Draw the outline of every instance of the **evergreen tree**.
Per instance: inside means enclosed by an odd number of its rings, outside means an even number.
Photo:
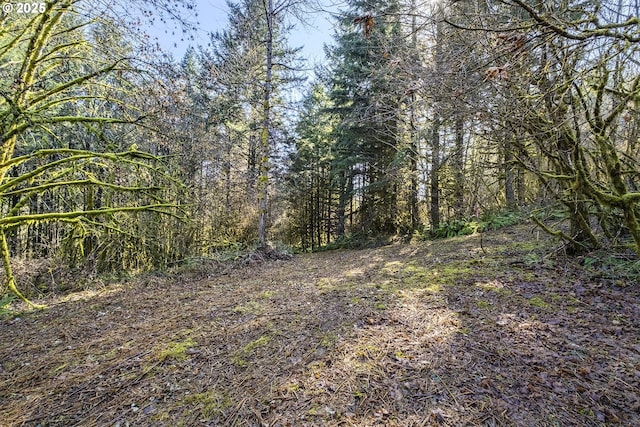
[[[357,213],[360,230],[367,232],[395,233],[399,229],[398,212],[399,171],[401,166],[402,125],[401,102],[406,82],[402,78],[400,63],[396,52],[406,52],[406,38],[402,36],[398,2],[368,3],[354,1],[340,23],[340,30],[336,37],[336,46],[329,50],[330,95],[333,103],[333,110],[340,122],[335,132],[336,144],[334,170],[340,193],[338,211],[338,234],[343,232],[348,203],[353,200],[353,213]]]
[[[303,249],[311,248],[312,250],[331,241],[335,231],[334,196],[332,181],[332,167],[334,143],[332,133],[334,124],[329,113],[329,101],[326,88],[316,83],[307,94],[302,104],[302,109],[296,130],[297,136],[293,157],[287,178],[289,204],[288,208],[292,230],[290,240],[301,245]]]

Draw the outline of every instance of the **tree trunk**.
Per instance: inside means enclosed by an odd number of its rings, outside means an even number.
[[[264,116],[262,133],[261,137],[262,149],[262,155],[260,161],[260,168],[259,189],[258,193],[259,201],[259,215],[258,238],[260,247],[266,247],[266,227],[268,184],[269,158],[271,143],[271,114],[270,109],[272,86],[273,52],[273,19],[274,13],[272,0],[265,0],[265,12],[267,20],[266,63],[266,70],[264,88],[263,112]]]
[[[440,117],[436,116],[434,119],[431,142],[432,154],[432,162],[430,178],[430,228],[433,233],[438,228],[440,224],[439,181],[440,157],[440,142],[439,138],[440,130]]]
[[[348,201],[352,201],[352,197],[351,195],[353,188],[353,174],[351,170],[344,170],[340,172],[339,195],[337,214],[338,219],[336,232],[339,239],[345,235],[346,217],[346,206]],[[350,209],[352,214],[353,209]]]
[[[515,190],[515,172],[513,168],[513,155],[511,145],[510,147],[511,141],[510,133],[506,131],[503,143],[503,152],[504,184],[505,198],[508,209],[513,210],[517,206]]]
[[[441,107],[442,95],[437,87],[433,107],[435,111],[432,127],[431,142],[432,157],[430,179],[430,229],[432,233],[440,226],[440,206],[439,193],[440,187],[439,183],[440,163],[440,136],[441,118],[438,111]],[[443,38],[442,23],[439,19],[436,25],[435,56],[434,54],[435,68],[435,74],[437,79],[441,79],[444,73],[443,44]]]
[[[453,156],[454,176],[455,176],[454,185],[454,208],[455,218],[459,219],[464,218],[465,214],[464,203],[464,119],[461,111],[456,112],[455,127],[455,144]]]
[[[422,225],[420,219],[418,201],[418,194],[419,190],[418,179],[418,160],[419,150],[417,126],[416,121],[416,93],[412,90],[410,98],[410,121],[409,125],[410,139],[410,184],[409,205],[411,226],[411,230],[418,230]],[[417,36],[418,31],[416,19],[416,0],[411,0],[411,10],[412,14],[411,29],[411,47],[414,55],[413,64],[419,64]],[[417,76],[413,75],[413,79],[417,80]]]

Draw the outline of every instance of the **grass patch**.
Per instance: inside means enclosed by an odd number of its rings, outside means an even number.
[[[455,284],[456,279],[473,271],[468,265],[458,263],[442,264],[435,267],[425,267],[411,263],[400,265],[386,265],[382,271],[387,275],[401,279],[401,281],[396,287],[406,288],[407,287],[416,287],[421,288],[433,293],[437,293],[441,292],[444,286]]]
[[[456,219],[442,223],[434,230],[424,234],[425,236],[438,239],[469,235],[490,230],[496,230],[523,222],[524,218],[518,212],[508,211],[502,212],[488,213],[479,218],[475,217],[464,219]]]
[[[276,291],[270,290],[266,290],[268,291],[264,291],[260,296],[260,298],[265,299],[270,299],[274,297],[277,293]]]
[[[597,425],[640,425],[635,399],[637,302],[640,289],[632,280],[624,290],[602,277],[625,281],[634,275],[633,260],[626,271],[620,265],[629,254],[614,254],[607,265],[590,253],[588,261],[535,251],[526,260],[530,226],[512,227],[505,233],[486,233],[480,253],[479,236],[424,243],[399,244],[379,249],[306,255],[262,269],[247,265],[241,273],[195,280],[176,276],[156,277],[50,304],[49,309],[2,321],[2,367],[8,374],[0,389],[6,403],[0,413],[5,425],[19,425],[28,417],[43,425],[68,425],[79,420],[98,420],[106,426],[129,422],[140,426],[237,425],[419,425],[430,422],[442,425]]]
[[[354,234],[349,234],[335,241],[320,247],[315,250],[318,252],[340,249],[356,249],[375,248],[389,244],[393,237],[392,235],[387,236],[385,235],[377,235],[373,236],[361,233],[352,233]]]
[[[603,251],[591,253],[587,256],[583,257],[580,261],[583,266],[594,278],[603,280],[613,285],[624,288],[640,281],[640,261],[635,256],[622,254],[612,255]]]

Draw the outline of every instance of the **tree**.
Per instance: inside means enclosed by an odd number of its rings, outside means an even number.
[[[287,26],[284,19],[288,12],[289,2],[270,3],[259,0],[248,0],[236,4],[230,3],[229,25],[226,29],[211,35],[211,48],[199,48],[202,89],[208,110],[206,127],[210,143],[216,147],[208,147],[213,157],[207,157],[207,161],[215,163],[221,161],[226,172],[226,194],[230,194],[232,174],[238,174],[236,181],[243,181],[246,187],[242,189],[237,185],[239,194],[235,209],[228,214],[241,222],[236,228],[242,228],[251,221],[251,231],[241,233],[244,240],[257,237],[260,246],[266,245],[269,214],[270,181],[274,179],[278,163],[277,156],[287,138],[284,122],[288,105],[282,93],[293,82],[298,80],[296,74],[298,50],[289,48],[286,43]],[[245,161],[245,165],[240,164],[241,157]]]
[[[303,249],[311,248],[313,250],[322,245],[329,243],[335,233],[334,221],[334,187],[331,177],[334,145],[332,135],[335,125],[329,112],[330,104],[326,88],[316,83],[307,93],[302,104],[302,110],[296,127],[297,135],[293,157],[287,178],[289,204],[288,209],[294,231],[290,240],[300,244]]]
[[[163,172],[157,158],[132,146],[125,150],[109,152],[108,147],[79,146],[72,138],[61,139],[62,134],[76,128],[74,138],[92,135],[99,141],[108,141],[107,126],[138,125],[144,118],[124,100],[127,87],[115,83],[134,79],[137,70],[126,56],[104,55],[92,43],[99,43],[100,26],[104,25],[117,32],[108,19],[87,18],[76,12],[80,2],[72,0],[60,0],[46,3],[43,11],[28,20],[5,15],[0,33],[0,69],[8,78],[0,87],[0,196],[3,208],[0,220],[0,249],[9,290],[28,303],[16,285],[11,266],[11,254],[7,238],[12,229],[27,225],[60,222],[80,231],[95,227],[118,232],[117,222],[108,221],[124,213],[154,212],[171,213],[175,204],[164,200],[163,188],[174,181]],[[65,199],[46,212],[33,212],[28,208],[34,200],[59,198]],[[95,198],[101,191],[104,195],[98,204]],[[38,141],[42,142],[29,148],[29,141]],[[91,106],[101,107],[92,111]]]
[[[494,66],[486,69],[486,77],[509,104],[498,119],[506,130],[514,133],[512,154],[515,161],[535,175],[543,188],[550,190],[564,207],[570,223],[569,232],[549,227],[537,218],[533,218],[544,228],[568,241],[571,251],[581,251],[599,247],[603,244],[593,224],[597,224],[613,242],[622,230],[632,237],[636,251],[640,253],[640,230],[637,217],[638,201],[635,183],[639,168],[637,153],[627,155],[630,145],[621,131],[634,121],[640,86],[636,61],[638,37],[634,29],[638,26],[637,6],[622,1],[516,2],[494,2],[493,29],[485,28],[489,32],[498,31],[494,37],[498,55],[494,55]],[[457,21],[457,27],[465,27]]]
[[[400,175],[401,168],[405,168],[408,157],[403,155],[408,141],[403,135],[402,97],[407,91],[407,78],[398,78],[401,70],[400,56],[406,52],[406,38],[402,35],[398,2],[369,4],[355,1],[341,22],[341,30],[336,39],[336,46],[329,51],[329,62],[330,95],[333,105],[333,110],[339,121],[335,136],[337,146],[335,151],[334,170],[340,191],[338,233],[341,235],[346,213],[346,205],[352,201],[358,217],[360,230],[366,233],[395,233],[401,228],[407,228],[400,220],[400,200],[398,195],[402,186]],[[411,222],[407,216],[403,221]]]

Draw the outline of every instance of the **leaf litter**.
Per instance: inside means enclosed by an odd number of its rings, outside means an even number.
[[[447,240],[299,255],[290,260],[261,255],[211,276],[182,274],[148,276],[126,283],[74,294],[72,298],[51,297],[45,310],[6,316],[0,321],[0,426],[329,426],[640,426],[640,299],[637,276],[594,274],[594,263],[546,256],[554,242],[534,239],[525,225],[482,235],[470,236]]]

